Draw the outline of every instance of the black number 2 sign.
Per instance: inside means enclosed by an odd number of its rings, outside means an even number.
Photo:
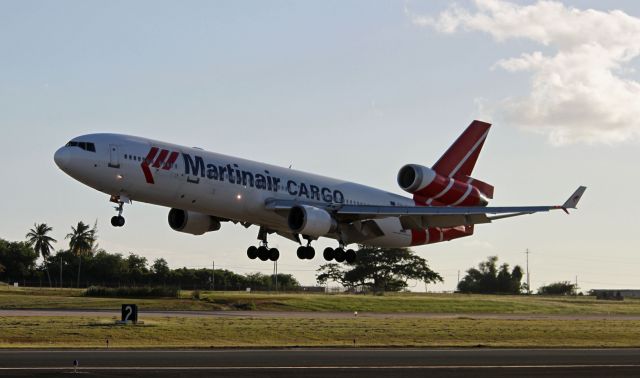
[[[130,321],[134,323],[136,323],[138,319],[138,309],[136,304],[123,304],[121,310],[121,320],[124,322]]]

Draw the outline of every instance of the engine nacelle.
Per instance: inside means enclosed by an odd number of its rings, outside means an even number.
[[[399,172],[397,178],[398,183],[402,189],[410,193],[414,194],[414,199],[420,203],[431,205],[475,206],[478,205],[485,206],[488,202],[480,192],[478,188],[468,182],[464,182],[455,178],[442,176],[433,170],[429,168],[415,164],[409,164],[402,167]],[[468,180],[473,183],[473,179],[469,177]]]
[[[201,235],[207,232],[220,230],[221,226],[220,221],[211,216],[201,213],[172,208],[169,213],[168,220],[170,227],[175,231],[187,233],[195,235]]]
[[[436,172],[429,168],[415,164],[408,164],[403,166],[398,173],[397,182],[402,189],[410,193],[414,194],[420,189],[424,188],[430,184],[435,180],[441,181],[446,180],[446,178],[437,174]]]
[[[335,231],[337,227],[337,223],[327,211],[313,206],[303,205],[296,205],[290,209],[288,220],[288,225],[293,232],[304,235],[316,237],[324,236]]]

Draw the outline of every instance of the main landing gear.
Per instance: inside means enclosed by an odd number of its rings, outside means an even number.
[[[351,263],[355,262],[356,258],[356,254],[354,250],[348,249],[345,251],[342,245],[340,247],[335,249],[328,247],[323,251],[323,256],[326,261],[334,260],[340,263],[344,262]]]
[[[280,255],[278,248],[268,248],[267,235],[267,230],[263,228],[260,228],[258,239],[261,241],[259,247],[252,246],[248,247],[247,251],[247,255],[251,260],[258,258],[262,261],[268,261],[266,260],[277,261]]]
[[[310,244],[310,240],[307,245],[308,246],[302,246],[298,247],[297,252],[297,257],[302,260],[306,259],[311,260],[315,257],[315,250]]]
[[[120,227],[124,226],[125,222],[125,218],[122,215],[124,202],[123,202],[119,200],[121,199],[112,197],[111,201],[119,204],[114,208],[118,211],[118,215],[111,218],[111,225],[115,227]]]
[[[262,261],[268,261],[266,260],[277,261],[280,255],[278,248],[270,248],[265,244],[258,247],[254,246],[250,246],[247,250],[247,255],[250,259],[254,259],[258,258]]]

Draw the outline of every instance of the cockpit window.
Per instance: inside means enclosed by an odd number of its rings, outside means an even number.
[[[90,142],[69,141],[66,145],[66,146],[71,147],[78,147],[86,151],[92,152],[96,152],[95,148],[95,144]]]

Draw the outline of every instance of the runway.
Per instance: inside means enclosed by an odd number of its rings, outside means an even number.
[[[579,376],[584,377],[636,377],[640,375],[640,349],[353,349],[289,349],[245,350],[241,349],[219,350],[0,350],[0,376],[65,376],[73,371],[72,364],[75,359],[79,362],[79,372],[88,377],[160,376],[219,377],[312,377],[329,376],[333,378],[362,376],[379,377],[414,377],[435,376],[458,377],[463,376],[486,377],[536,376],[555,377]]]

